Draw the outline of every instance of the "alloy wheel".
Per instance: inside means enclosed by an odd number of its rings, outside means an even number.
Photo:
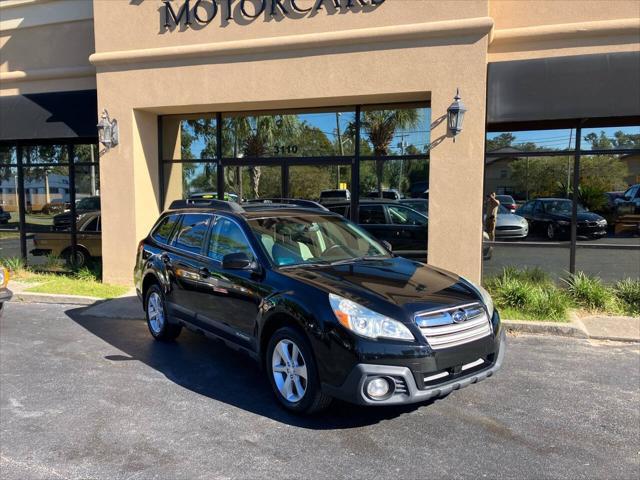
[[[150,326],[153,333],[157,335],[160,334],[163,328],[165,320],[162,297],[155,291],[150,294],[147,305],[147,312]]]
[[[298,402],[304,397],[307,387],[308,377],[307,364],[298,346],[292,340],[284,339],[278,342],[273,352],[272,357],[272,373],[279,392],[287,401],[294,403]]]
[[[553,239],[555,236],[555,228],[552,222],[548,226],[547,231],[547,235],[549,239]]]

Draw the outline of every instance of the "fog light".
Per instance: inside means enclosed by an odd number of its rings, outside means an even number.
[[[386,396],[390,391],[390,387],[389,383],[386,379],[381,377],[377,377],[369,381],[366,386],[366,391],[367,395],[373,399],[380,399]]]

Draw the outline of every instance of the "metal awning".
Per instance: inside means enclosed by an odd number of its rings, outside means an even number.
[[[97,90],[76,91],[30,94],[0,97],[0,138],[1,142],[82,138],[91,139],[97,137]]]
[[[586,119],[613,119],[623,117],[637,117],[640,113],[640,51],[572,56],[517,61],[495,62],[488,65],[487,114],[487,124],[491,130],[495,125]]]

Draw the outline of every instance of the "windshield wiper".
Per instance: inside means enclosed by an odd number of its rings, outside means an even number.
[[[368,256],[363,256],[351,258],[335,261],[330,263],[331,266],[336,266],[363,261],[373,261],[382,259],[388,257],[380,256]]]

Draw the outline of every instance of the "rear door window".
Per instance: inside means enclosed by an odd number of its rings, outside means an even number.
[[[174,246],[179,249],[193,253],[200,254],[208,228],[211,215],[201,214],[185,214],[176,236]]]
[[[381,205],[361,205],[359,209],[359,223],[362,224],[372,225],[387,224],[383,208]]]
[[[153,239],[162,244],[169,244],[171,240],[174,229],[180,218],[180,215],[176,214],[171,215],[167,215],[158,225],[151,235]]]

